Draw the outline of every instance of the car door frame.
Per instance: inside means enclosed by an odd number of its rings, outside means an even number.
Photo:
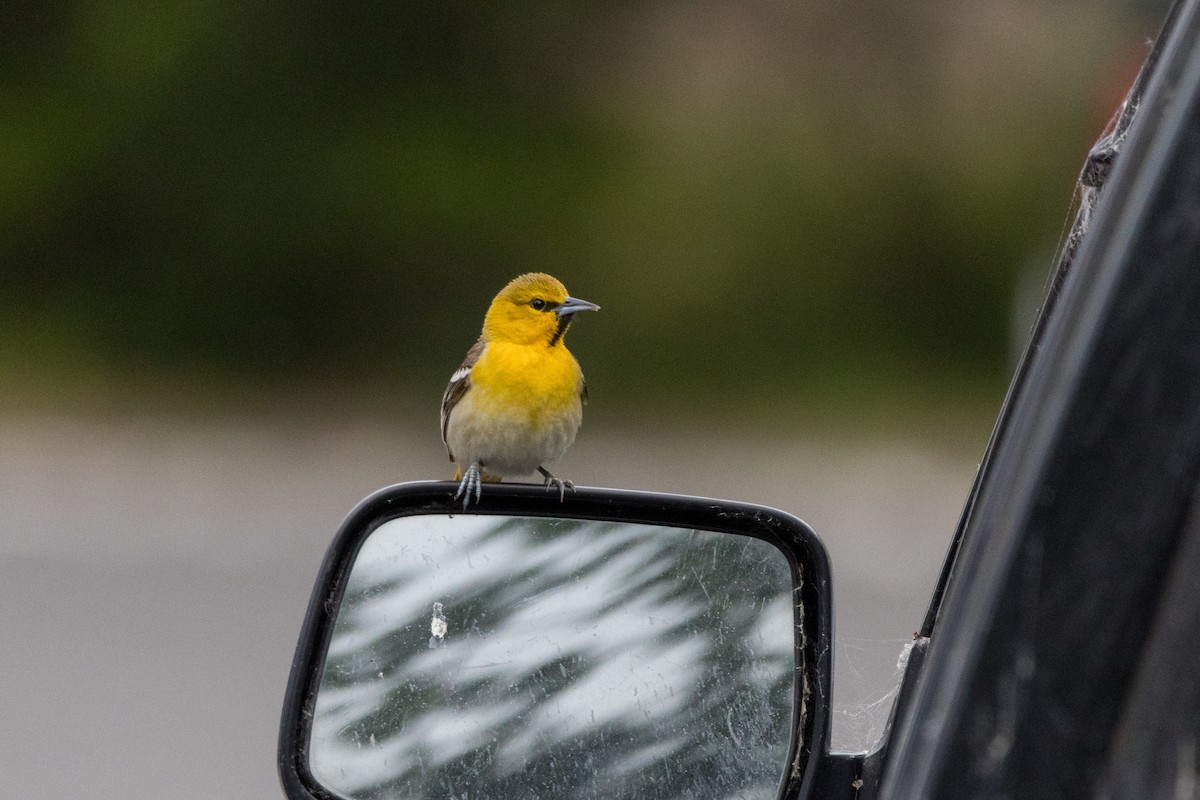
[[[1080,188],[1085,197],[1021,366],[1014,380],[963,516],[898,698],[885,746],[864,761],[862,797],[878,794],[881,798],[1060,797],[1167,790],[1164,777],[1153,788],[1130,781],[1129,730],[1146,729],[1148,669],[1171,675],[1171,664],[1197,664],[1194,653],[1171,648],[1169,635],[1198,605],[1182,584],[1191,577],[1172,563],[1193,564],[1199,533],[1192,500],[1200,475],[1200,1],[1180,0],[1174,7],[1115,128],[1092,152]],[[1174,726],[1177,737],[1186,737],[1198,713]],[[1170,763],[1181,770],[1185,754]]]

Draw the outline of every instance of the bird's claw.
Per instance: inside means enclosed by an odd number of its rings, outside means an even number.
[[[464,512],[468,507],[474,494],[476,505],[480,502],[482,490],[482,473],[481,466],[477,463],[473,463],[468,468],[453,499],[457,500],[462,496]]]
[[[538,471],[545,477],[544,486],[548,487],[557,486],[559,491],[560,498],[560,502],[565,501],[565,493],[568,489],[574,493],[575,487],[571,481],[567,480],[566,481],[559,479],[550,473],[545,469],[539,466]]]

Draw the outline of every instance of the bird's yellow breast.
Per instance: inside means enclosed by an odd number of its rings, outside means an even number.
[[[559,418],[562,414],[578,414],[583,379],[579,364],[562,344],[551,347],[541,344],[525,345],[491,341],[471,372],[472,391],[480,392],[475,402],[505,416],[518,415],[535,425]]]

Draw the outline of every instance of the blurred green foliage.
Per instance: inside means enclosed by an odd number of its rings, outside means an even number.
[[[508,278],[528,270],[547,270],[605,310],[578,323],[570,338],[596,394],[616,410],[650,397],[680,408],[751,398],[831,405],[847,398],[996,389],[1007,379],[1011,292],[1022,268],[1048,269],[1084,153],[1126,86],[1156,21],[1124,15],[1120,6],[1075,2],[884,3],[850,8],[830,0],[802,3],[624,3],[303,2],[20,0],[10,4],[0,41],[0,378],[194,385],[313,386],[378,393],[383,399],[435,397],[475,336],[489,299]]]

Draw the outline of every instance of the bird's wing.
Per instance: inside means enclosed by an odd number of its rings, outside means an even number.
[[[581,369],[579,372],[579,382],[580,386],[579,393],[580,400],[582,405],[587,405],[588,401],[588,394],[586,382]],[[575,361],[577,367],[580,367],[577,358]]]
[[[459,402],[469,389],[471,385],[470,377],[471,371],[484,351],[485,343],[481,337],[468,351],[462,364],[452,375],[443,396],[441,405],[440,420],[442,439],[447,448],[448,455],[453,463],[454,457],[450,451],[447,441],[447,430],[450,414],[455,405]]]

